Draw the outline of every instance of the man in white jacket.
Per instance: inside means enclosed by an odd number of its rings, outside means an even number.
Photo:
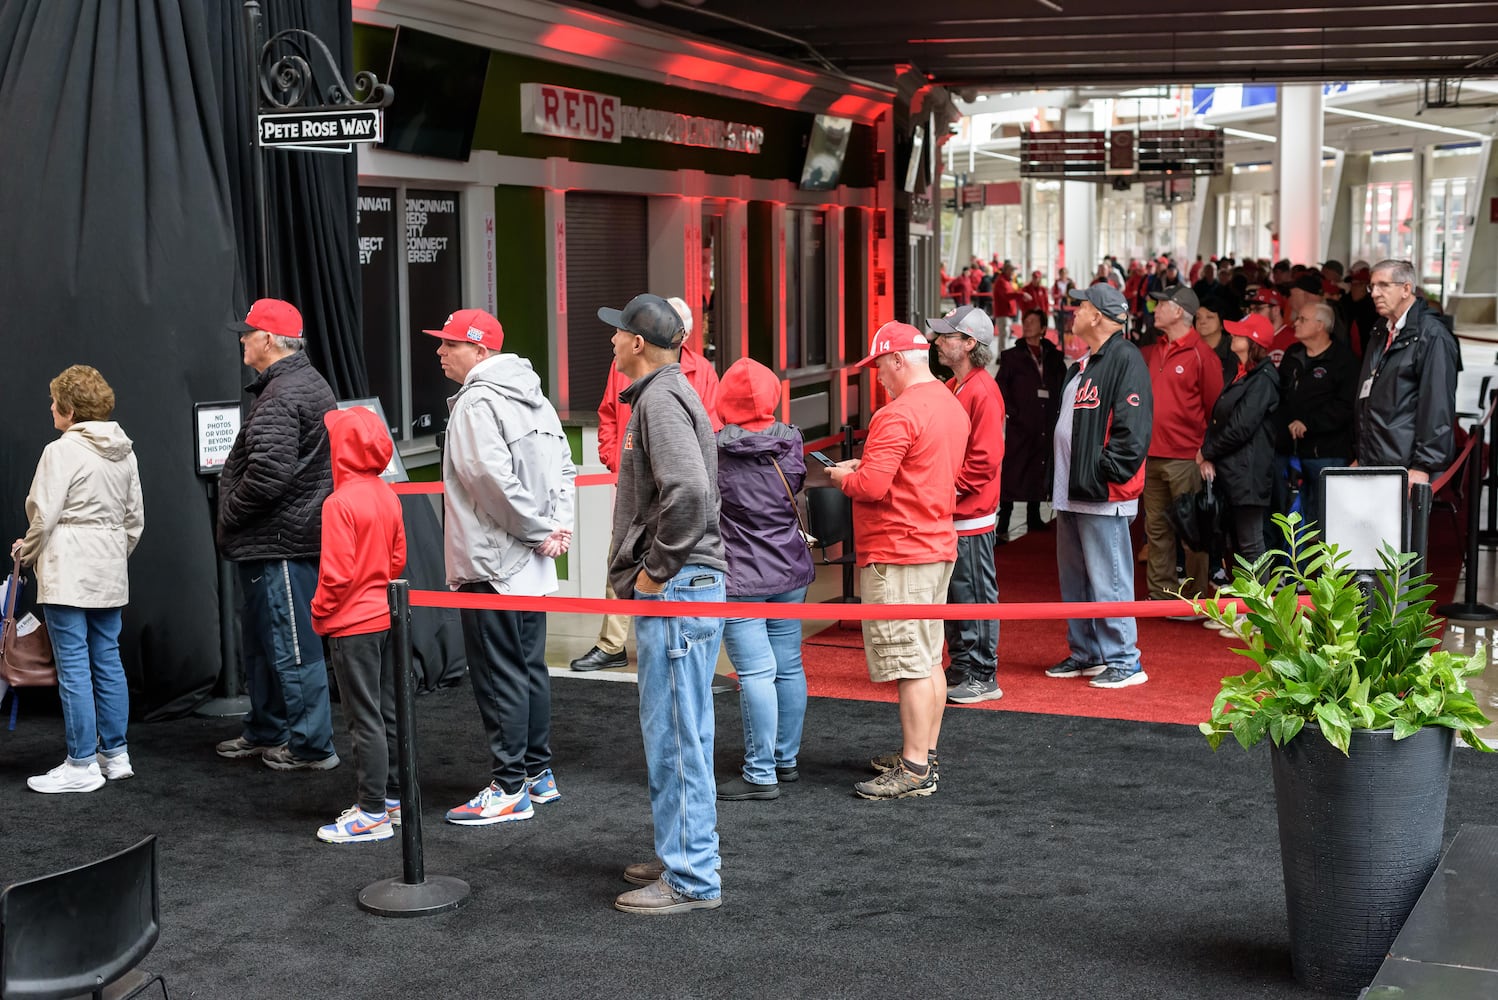
[[[503,330],[497,319],[481,309],[453,312],[441,329],[424,331],[441,340],[437,352],[445,375],[461,387],[450,400],[443,463],[446,579],[450,587],[466,593],[541,596],[558,589],[554,559],[569,550],[572,535],[575,469],[561,423],[528,359],[501,353]],[[551,770],[549,673],[545,662],[546,620],[544,612],[462,610],[461,621],[471,680],[493,759],[491,782],[468,802],[448,811],[447,821],[460,825],[483,825],[531,818],[534,805],[561,798]]]

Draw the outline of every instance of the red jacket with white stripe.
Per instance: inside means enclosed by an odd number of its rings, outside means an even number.
[[[953,518],[958,536],[981,534],[995,527],[1000,494],[1000,477],[1004,446],[1005,407],[1002,395],[994,378],[983,368],[974,368],[960,383],[954,378],[946,382],[969,417],[970,426],[964,458],[956,479],[956,503]]]

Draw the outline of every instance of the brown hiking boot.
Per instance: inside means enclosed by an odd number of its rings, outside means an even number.
[[[856,783],[853,790],[860,798],[876,800],[929,796],[937,790],[935,766],[931,766],[925,776],[916,775],[901,761],[897,767],[882,773],[868,781]]]
[[[901,753],[897,750],[871,758],[869,762],[871,769],[877,773],[882,774],[900,767],[902,763]],[[928,753],[927,760],[933,780],[939,781],[939,760],[938,755],[935,751]]]
[[[632,884],[640,886],[648,886],[660,879],[664,873],[665,865],[657,858],[652,858],[650,861],[632,864],[625,868],[623,874],[624,880]]]

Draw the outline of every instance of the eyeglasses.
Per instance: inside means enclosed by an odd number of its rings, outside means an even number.
[[[942,339],[963,338],[967,336],[966,334],[959,332],[948,332],[946,333],[940,333],[936,335],[936,339]]]
[[[1377,282],[1372,282],[1369,286],[1373,289],[1381,289],[1386,291],[1403,286],[1410,286],[1410,282],[1400,282],[1381,281]]]

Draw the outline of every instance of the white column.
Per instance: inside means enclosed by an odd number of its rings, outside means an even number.
[[[1277,224],[1280,242],[1279,255],[1293,262],[1314,265],[1322,260],[1321,223],[1323,116],[1322,88],[1319,84],[1280,86],[1277,113],[1278,140],[1275,146],[1276,180],[1279,195]]]
[[[1094,273],[1102,252],[1098,245],[1098,227],[1097,204],[1099,189],[1093,182],[1063,181],[1061,186],[1062,230],[1065,247],[1065,263],[1072,280],[1084,289]],[[1065,109],[1063,113],[1063,127],[1069,131],[1091,131],[1094,127],[1094,118],[1091,112],[1083,109]]]

